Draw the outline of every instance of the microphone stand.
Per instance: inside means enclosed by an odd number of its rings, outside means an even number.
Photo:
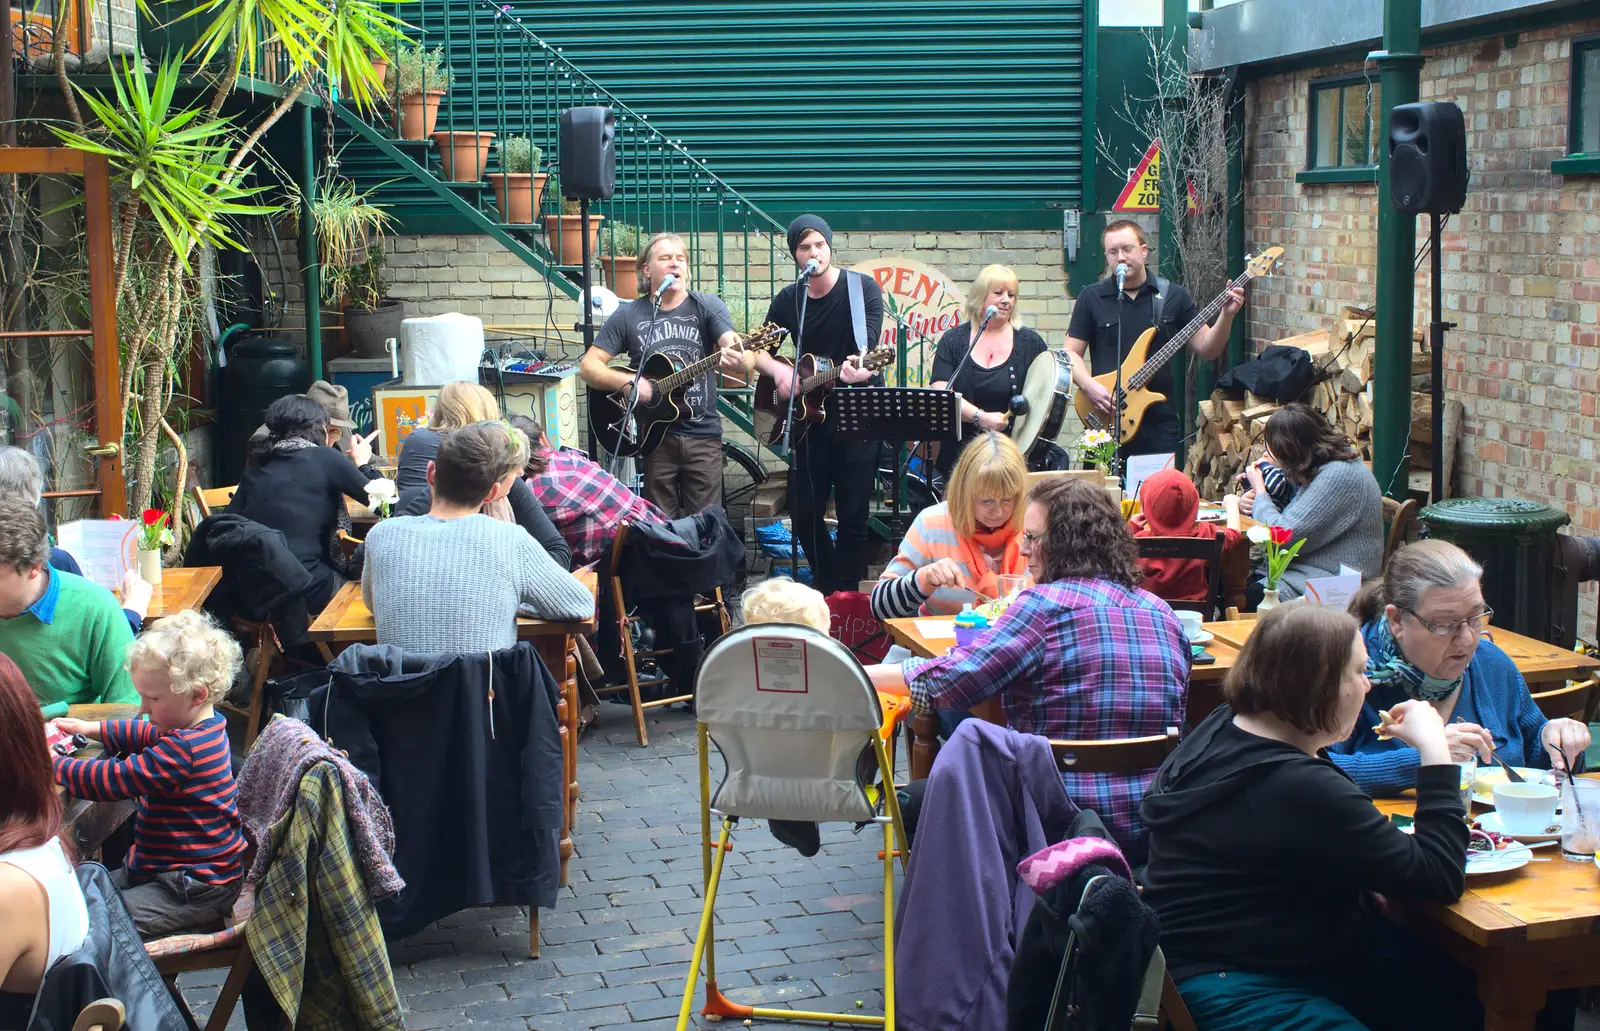
[[[660,307],[665,290],[657,290],[653,298],[649,331],[649,339],[641,350],[638,372],[624,409],[619,427],[619,450],[612,453],[607,473],[614,477],[620,457],[620,447],[623,436],[629,432],[628,427],[639,398],[639,385],[638,380],[642,379],[642,371],[647,360],[653,353],[653,348],[656,341],[656,328]]]
[[[985,330],[988,322],[992,316],[986,312],[977,329],[970,340],[968,350],[962,357],[947,383],[946,389],[952,393],[957,393],[955,386],[956,379],[975,350],[977,341]],[[960,411],[958,405],[958,422],[963,422]],[[960,436],[965,436],[964,430]]]
[[[798,306],[795,339],[795,364],[792,370],[792,383],[786,410],[783,446],[790,464],[791,497],[795,493],[797,457],[792,446],[792,437],[795,399],[800,384],[798,366],[802,351],[802,341],[809,283],[812,273],[804,270],[797,279]],[[798,581],[798,538],[799,526],[791,517],[791,579]],[[819,520],[820,525],[825,526],[825,520]]]
[[[1124,461],[1122,455],[1121,424],[1124,408],[1124,401],[1122,383],[1122,367],[1124,360],[1124,330],[1125,292],[1124,288],[1125,272],[1117,275],[1118,323],[1118,336],[1116,362],[1116,374],[1113,401],[1113,424],[1112,433],[1117,446],[1112,462],[1113,474],[1121,480]]]

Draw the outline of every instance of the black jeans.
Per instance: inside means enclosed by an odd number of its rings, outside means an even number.
[[[813,586],[825,595],[839,590],[856,591],[866,572],[867,523],[881,443],[838,439],[825,424],[812,427],[798,444],[789,479],[789,502],[799,540],[813,573]],[[838,523],[837,544],[829,539],[824,518],[830,493],[834,499]]]

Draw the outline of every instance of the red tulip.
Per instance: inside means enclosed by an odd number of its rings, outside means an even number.
[[[1292,533],[1289,528],[1278,526],[1272,526],[1270,529],[1272,542],[1278,546],[1286,546],[1291,540]]]
[[[145,526],[154,526],[164,517],[164,513],[160,510],[148,508],[142,512],[142,521]]]

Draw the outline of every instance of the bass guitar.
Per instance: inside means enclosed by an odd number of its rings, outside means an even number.
[[[650,402],[640,400],[628,414],[629,392],[614,393],[590,387],[587,392],[589,425],[594,439],[609,453],[629,457],[647,455],[656,448],[674,423],[692,416],[686,397],[687,391],[697,378],[718,368],[721,358],[720,349],[702,359],[686,365],[659,351],[646,356],[638,373],[653,384]],[[789,331],[769,322],[742,340],[744,350],[757,352],[775,349],[784,339]],[[633,375],[635,369],[618,368]]]
[[[1221,311],[1230,290],[1245,287],[1252,279],[1269,274],[1283,253],[1283,247],[1272,247],[1247,261],[1245,271],[1184,327],[1176,333],[1152,355],[1150,349],[1157,331],[1154,326],[1142,333],[1128,353],[1121,367],[1121,394],[1117,392],[1118,371],[1114,370],[1092,378],[1113,394],[1114,410],[1121,410],[1120,426],[1116,431],[1111,428],[1112,416],[1096,408],[1085,392],[1080,391],[1075,398],[1075,408],[1086,429],[1097,429],[1111,431],[1124,444],[1135,435],[1141,426],[1148,408],[1167,399],[1165,395],[1147,389],[1147,384],[1191,339]]]
[[[800,381],[793,405],[795,431],[792,438],[796,440],[810,424],[822,423],[826,419],[825,404],[826,395],[841,375],[843,367],[834,365],[831,360],[811,354],[802,354],[797,363],[781,357],[775,357],[778,362],[795,368]],[[782,444],[789,402],[778,395],[774,378],[763,374],[758,379],[754,394],[755,436],[768,446]],[[870,372],[886,367],[894,361],[895,351],[892,346],[884,346],[864,354],[860,361],[861,367]]]

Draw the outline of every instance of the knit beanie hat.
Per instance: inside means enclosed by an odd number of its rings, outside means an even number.
[[[810,214],[805,214],[796,218],[790,225],[787,232],[787,241],[792,258],[797,250],[803,237],[807,231],[812,230],[819,232],[827,243],[831,246],[832,234],[831,229],[821,217]]]
[[[1141,510],[1153,535],[1162,536],[1192,536],[1198,514],[1199,500],[1196,488],[1190,479],[1180,471],[1168,469],[1155,473],[1144,480],[1139,491]]]

